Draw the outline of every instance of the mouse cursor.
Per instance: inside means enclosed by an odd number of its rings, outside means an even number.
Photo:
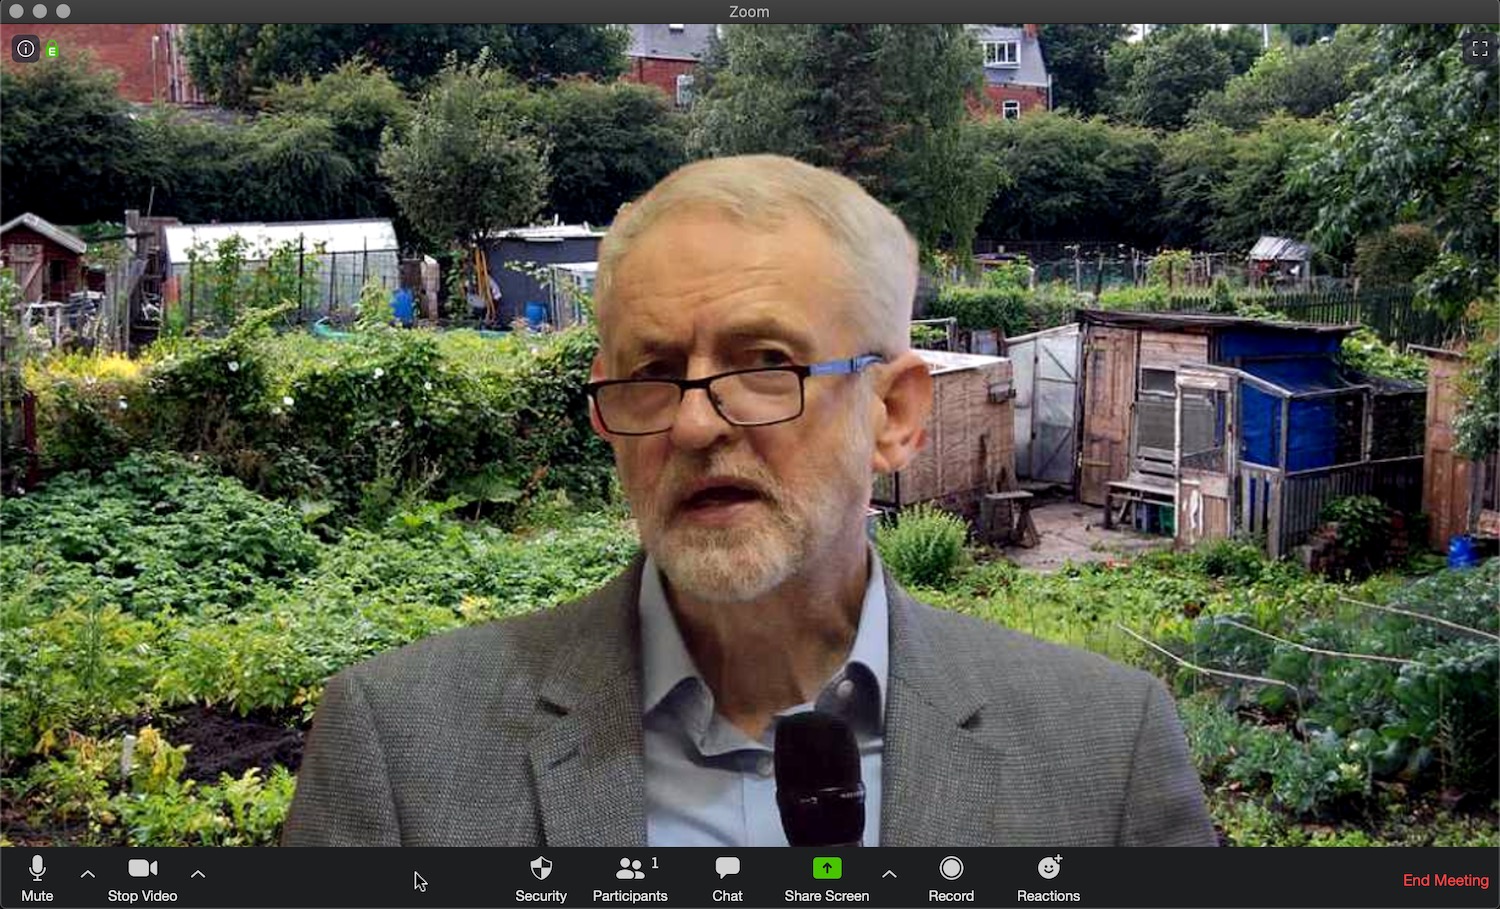
[[[414,872],[414,889],[425,893],[428,884],[419,873]]]

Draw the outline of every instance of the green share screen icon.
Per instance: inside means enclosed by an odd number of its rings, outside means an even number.
[[[842,877],[842,862],[840,857],[815,857],[813,861],[813,879],[836,880]]]

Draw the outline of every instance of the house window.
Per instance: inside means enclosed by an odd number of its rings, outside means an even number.
[[[680,74],[676,76],[675,89],[675,101],[677,106],[684,108],[690,106],[693,100],[693,92],[694,76],[690,74]]]
[[[1008,67],[1018,67],[1018,41],[999,41],[997,42],[984,42],[985,60],[985,66]]]
[[[1003,118],[1008,120],[1013,119],[1019,119],[1021,111],[1020,102],[1015,100],[1004,100],[1002,103],[1002,110]]]

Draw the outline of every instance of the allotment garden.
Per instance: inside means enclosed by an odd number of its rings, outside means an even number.
[[[9,844],[262,845],[275,843],[292,794],[303,738],[326,678],[361,659],[435,633],[554,606],[590,591],[625,566],[637,548],[631,520],[613,481],[608,448],[590,433],[580,389],[595,342],[589,330],[496,336],[360,324],[341,342],[272,329],[275,313],[259,313],[221,337],[162,339],[134,358],[73,354],[30,359],[15,378],[35,395],[39,483],[0,500],[0,736],[4,842]],[[1091,649],[1158,674],[1172,689],[1224,843],[1239,845],[1497,845],[1497,560],[1459,571],[1423,555],[1376,575],[1325,577],[1264,559],[1250,541],[1221,541],[1196,551],[1154,553],[1037,573],[1013,567],[1000,552],[970,544],[955,518],[917,508],[876,534],[885,560],[922,600],[1055,641]]]

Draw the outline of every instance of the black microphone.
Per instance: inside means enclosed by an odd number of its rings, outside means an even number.
[[[824,713],[806,712],[783,718],[777,725],[774,749],[777,801],[786,837],[791,846],[861,846],[865,823],[865,788],[861,778],[860,757],[855,737],[849,726],[839,718]]]

